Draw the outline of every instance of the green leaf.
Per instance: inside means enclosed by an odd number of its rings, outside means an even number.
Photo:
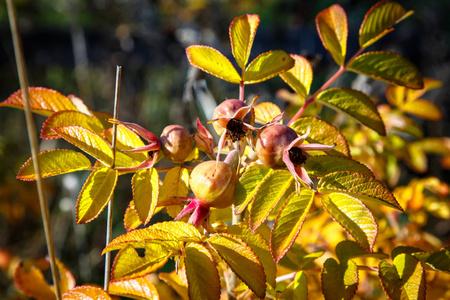
[[[295,63],[293,59],[285,52],[281,50],[274,50],[262,54],[255,58],[248,66],[245,70],[243,77],[244,84],[251,84],[260,82],[271,78],[275,76],[292,68]]]
[[[237,276],[260,298],[264,298],[266,290],[266,278],[263,266],[254,252],[248,245],[239,238],[229,234],[214,234],[208,239],[208,243],[222,258],[230,267]]]
[[[188,284],[189,299],[209,299],[214,300],[220,298],[220,291],[221,289],[219,276],[213,257],[207,248],[201,244],[197,243],[189,243],[184,249],[184,254],[186,270],[186,273]]]
[[[298,271],[293,281],[287,286],[285,291],[275,299],[282,300],[288,300],[292,299],[303,300],[307,300],[308,298],[307,278],[306,274],[302,271]]]
[[[49,150],[38,153],[38,159],[40,163],[40,171],[42,179],[43,178],[83,170],[87,170],[91,168],[91,164],[88,158],[81,153],[76,151],[61,149],[56,149],[54,150]],[[33,158],[29,158],[24,164],[19,171],[17,177],[18,179],[28,181],[36,180],[36,174],[34,168],[34,163]]]
[[[379,276],[381,280],[382,286],[387,296],[391,299],[397,300],[398,299],[411,299],[424,300],[426,291],[426,282],[424,269],[419,260],[408,254],[400,254],[394,258],[393,265],[384,260],[379,263]]]
[[[435,252],[429,253],[416,253],[420,251],[415,251],[415,253],[410,253],[416,258],[432,267],[433,270],[436,270],[447,273],[450,273],[450,248],[444,248],[440,250]]]
[[[372,44],[385,35],[393,30],[392,26],[398,23],[411,15],[413,11],[408,12],[399,4],[393,1],[380,1],[373,6],[367,13],[361,25],[359,33],[359,43],[362,48],[365,48]]]
[[[82,127],[76,126],[65,126],[67,127],[52,128],[55,132],[67,141],[72,144],[84,151],[88,154],[92,156],[107,166],[112,166],[113,160],[113,152],[111,147],[107,141],[103,138],[97,134],[93,132]]]
[[[275,221],[271,234],[271,245],[272,255],[277,264],[280,260],[291,247],[298,235],[311,206],[314,198],[314,191],[307,188],[302,188],[299,196],[296,191],[292,193],[285,202]]]
[[[217,50],[211,47],[196,45],[194,45],[187,48],[186,51],[187,57],[191,65],[200,69],[212,75],[229,82],[238,84],[241,82],[241,78],[237,71],[228,59],[221,53]]]
[[[253,233],[248,229],[249,228],[242,223],[238,225],[234,225],[227,227],[227,233],[238,237],[242,239],[255,253],[258,257],[263,266],[266,277],[267,283],[273,288],[275,288],[276,282],[276,265],[273,259],[271,254],[270,249],[268,242],[264,239],[262,235],[257,232]]]
[[[386,130],[383,122],[373,100],[365,94],[356,90],[345,88],[334,88],[323,91],[315,98],[325,105],[334,109],[336,109],[354,118],[364,125],[374,130],[381,135],[386,136]]]
[[[391,191],[385,187],[382,183],[373,177],[353,172],[335,172],[325,176],[318,182],[318,191],[321,193],[330,193],[335,192],[344,193],[365,200],[369,200],[377,202],[399,210],[403,212],[402,208],[398,203]]]
[[[83,113],[76,111],[61,111],[53,114],[44,122],[41,133],[41,138],[47,139],[60,138],[56,133],[52,131],[52,128],[62,127],[76,125],[82,127],[91,131],[98,134],[102,132],[105,129],[99,119],[94,116],[87,115]]]
[[[372,172],[369,168],[357,161],[352,159],[340,156],[326,155],[316,155],[308,158],[304,164],[304,167],[307,171],[309,175],[319,178],[323,177],[331,173],[341,171],[350,171],[363,174],[369,176],[373,176]]]
[[[158,300],[159,298],[158,291],[152,282],[152,278],[149,276],[145,276],[143,277],[126,280],[113,281],[109,283],[108,293],[114,295],[123,296],[131,298],[142,299],[151,299]]]
[[[349,195],[337,193],[332,193],[322,198],[322,203],[328,212],[342,227],[348,231],[362,247],[368,251],[372,252],[375,241],[378,231],[378,226],[372,213],[360,200]]]
[[[164,179],[162,187],[160,192],[159,203],[165,202],[169,202],[173,199],[180,197],[187,197],[189,192],[189,173],[187,169],[180,166],[176,166],[168,171]],[[167,206],[166,209],[168,213],[171,217],[175,218],[181,210],[181,205],[173,205],[171,206]]]
[[[259,16],[255,14],[251,15],[246,13],[245,15],[235,18],[232,22],[230,26],[230,36],[232,52],[238,64],[242,70],[244,70],[248,61],[256,32],[260,22]]]
[[[121,280],[141,277],[160,269],[167,261],[172,254],[172,252],[163,245],[159,243],[147,244],[145,250],[145,254],[142,258],[132,246],[128,245],[119,251],[115,258],[112,270],[112,280]]]
[[[280,169],[281,170],[274,170],[269,176],[261,185],[256,194],[252,204],[249,216],[249,226],[252,231],[253,232],[265,221],[273,209],[293,182],[293,177],[289,171]]]
[[[339,242],[335,249],[336,255],[340,261],[345,261],[357,257],[374,257],[380,259],[384,259],[389,258],[389,255],[379,252],[369,252],[365,249],[361,247],[358,243],[348,240]]]
[[[311,65],[307,59],[299,55],[290,54],[290,55],[295,61],[294,67],[285,72],[281,73],[280,76],[298,95],[302,100],[306,99],[309,93],[313,77],[313,73]]]
[[[134,175],[132,179],[133,199],[139,218],[144,225],[148,223],[153,215],[158,201],[159,191],[159,176],[157,171],[154,167],[150,169],[138,170]]]
[[[247,206],[249,202],[251,202],[264,181],[273,171],[273,170],[264,165],[253,165],[247,168],[240,178],[236,189],[235,198],[235,214],[240,214],[244,211]]]
[[[344,136],[336,127],[325,121],[319,118],[315,117],[305,117],[297,119],[289,126],[300,135],[305,134],[309,125],[310,127],[310,135],[306,139],[307,142],[312,143],[317,143],[326,145],[330,145],[337,144],[334,148],[325,152],[326,154],[333,155],[338,155],[342,156],[351,157],[349,147],[347,141]]]
[[[335,259],[329,258],[324,263],[322,271],[322,288],[325,299],[330,300],[336,299],[337,300],[351,300],[355,294],[358,287],[359,280],[358,275],[358,268],[355,262],[351,260],[344,261],[339,264]]]
[[[77,224],[88,223],[97,217],[102,211],[111,198],[118,179],[118,171],[104,167],[93,171],[86,181],[79,195],[76,207],[76,220]]]
[[[46,116],[49,116],[58,111],[70,110],[73,111],[78,109],[68,98],[57,91],[51,89],[40,87],[28,87],[30,105],[33,112]],[[0,103],[0,107],[3,106],[12,107],[16,108],[23,109],[24,104],[24,100],[22,96],[22,90],[19,90],[14,93],[7,99]]]
[[[411,62],[400,55],[395,53],[384,51],[379,51],[377,52],[368,52],[357,57],[349,63],[348,70],[368,76],[375,79],[415,89],[423,88],[423,79],[418,69]]]
[[[343,8],[339,4],[335,4],[320,12],[316,17],[316,25],[319,35],[326,50],[330,53],[337,64],[341,66],[345,63],[348,29],[347,17]]]

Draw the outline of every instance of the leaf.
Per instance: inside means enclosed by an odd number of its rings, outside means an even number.
[[[293,281],[287,286],[285,291],[275,299],[282,300],[288,300],[292,299],[303,300],[307,300],[308,298],[307,278],[306,274],[302,271],[298,271]]]
[[[77,110],[76,106],[65,96],[55,90],[50,89],[41,87],[31,87],[28,89],[29,95],[30,105],[33,112],[38,113],[45,116],[49,116],[58,111],[71,110]],[[3,106],[12,107],[16,108],[23,109],[24,101],[22,94],[22,90],[19,90],[14,93],[6,100],[0,103],[0,107]]]
[[[382,260],[379,265],[379,276],[381,280],[382,286],[387,296],[391,299],[425,299],[426,287],[425,274],[424,269],[419,260],[408,254],[400,254],[394,258],[392,266],[387,260]]]
[[[162,187],[160,192],[159,203],[169,201],[178,197],[187,197],[189,192],[189,173],[187,169],[180,166],[176,166],[168,171],[164,179]],[[171,217],[175,218],[182,209],[177,206],[168,206],[166,208],[168,213]]]
[[[101,133],[105,129],[99,119],[93,116],[90,116],[80,112],[76,111],[62,111],[52,114],[44,123],[41,132],[41,138],[48,139],[60,138],[56,133],[51,130],[54,128],[69,126],[79,126],[89,130],[95,133]]]
[[[113,281],[119,280],[130,279],[141,277],[153,272],[154,272],[164,266],[167,261],[172,254],[172,251],[166,247],[163,243],[155,243],[157,242],[145,245],[145,254],[142,258],[138,253],[131,245],[128,245],[119,251],[115,258],[111,274]]]
[[[443,83],[442,81],[426,77],[423,78],[424,85],[423,89],[408,89],[406,90],[405,101],[408,102],[418,99],[428,91],[434,89],[442,87]]]
[[[63,293],[75,287],[76,283],[75,279],[73,275],[70,271],[60,260],[56,259],[56,263],[58,268],[60,279],[60,287],[61,293]]]
[[[288,251],[300,232],[302,225],[308,213],[314,198],[314,191],[307,188],[300,189],[300,195],[295,192],[292,193],[285,202],[275,221],[275,223],[271,232],[271,246],[272,256],[277,264],[285,254]]]
[[[215,49],[211,47],[196,45],[194,45],[187,48],[186,51],[187,57],[191,65],[200,69],[212,75],[229,82],[238,84],[241,82],[241,78],[237,71],[228,59],[221,53]]]
[[[107,166],[112,166],[113,160],[113,152],[111,147],[104,138],[93,132],[82,127],[76,126],[65,126],[67,127],[52,128],[55,132],[67,141],[72,144],[84,151],[88,154],[92,156]]]
[[[241,176],[239,180],[238,184],[236,188],[235,199],[235,214],[240,214],[244,211],[247,206],[249,202],[251,202],[264,181],[273,171],[273,170],[264,165],[253,165],[248,168],[245,171]]]
[[[424,259],[418,255],[412,255],[414,256],[423,262],[425,262],[429,265],[431,265],[434,270],[438,270],[446,273],[450,273],[450,248],[443,248],[443,249],[424,255]]]
[[[258,258],[250,247],[240,239],[232,235],[222,233],[213,235],[208,239],[208,243],[222,258],[245,284],[260,298],[264,298],[266,289],[266,278],[263,267]]]
[[[40,269],[31,261],[25,261],[19,263],[16,268],[14,272],[14,281],[17,287],[21,289],[25,294],[38,300],[49,300],[56,299],[54,292],[49,285],[45,280],[44,276]]]
[[[141,299],[140,298],[157,300],[160,299],[156,287],[152,284],[152,279],[148,276],[132,279],[127,280],[115,281],[110,282],[108,290],[109,294],[110,294],[132,298]]]
[[[238,225],[234,225],[227,227],[227,233],[236,236],[240,238],[255,252],[264,268],[265,273],[267,282],[272,288],[275,288],[276,282],[276,265],[271,255],[270,248],[268,243],[259,232],[252,233],[249,228],[242,223]]]
[[[184,300],[189,300],[187,285],[187,282],[185,282],[184,278],[180,278],[180,273],[176,273],[176,271],[174,271],[170,273],[158,273],[158,277],[165,282],[174,290],[175,290],[178,295]]]
[[[127,245],[131,245],[135,248],[145,248],[147,243],[162,242],[168,247],[172,247],[173,250],[179,250],[180,245],[179,244],[183,242],[202,242],[202,236],[196,227],[184,222],[178,221],[167,221],[165,222],[161,222],[142,229],[134,230],[119,236],[111,241],[103,250],[102,255],[106,252],[123,248]]]
[[[336,192],[348,194],[361,199],[374,201],[399,210],[403,212],[402,208],[398,203],[391,191],[386,188],[382,183],[373,177],[353,172],[334,172],[336,173],[331,173],[323,177],[318,184],[318,191],[321,193],[329,193]]]
[[[315,98],[327,106],[342,112],[354,118],[364,125],[374,130],[381,135],[386,136],[386,131],[385,126],[377,109],[373,100],[365,94],[356,90],[345,88],[334,88],[323,91]]]
[[[293,58],[295,62],[294,67],[280,74],[280,76],[298,95],[302,100],[306,99],[309,93],[313,77],[313,73],[311,65],[307,59],[299,55],[291,54],[291,58]]]
[[[344,136],[336,127],[325,121],[319,118],[313,117],[304,117],[298,119],[289,126],[300,135],[302,135],[306,133],[308,126],[310,127],[310,135],[306,139],[307,142],[312,143],[317,143],[326,145],[330,145],[337,144],[333,149],[326,151],[326,154],[332,155],[336,155],[345,156],[351,159],[350,150],[347,141]]]
[[[369,252],[365,249],[361,247],[358,243],[348,240],[339,242],[335,249],[336,255],[340,261],[345,261],[357,257],[373,257],[381,259],[389,258],[389,255],[379,252]]]
[[[124,218],[124,226],[127,231],[129,231],[135,229],[141,225],[142,223],[139,218],[138,214],[137,214],[134,201],[132,199],[129,204],[126,210]]]
[[[259,16],[255,14],[251,15],[246,13],[245,15],[238,17],[234,18],[230,26],[229,32],[230,36],[232,52],[238,64],[242,70],[244,70],[249,58],[255,35],[260,22]]]
[[[93,171],[85,182],[78,198],[76,209],[76,220],[77,224],[88,223],[97,217],[102,211],[109,201],[112,195],[118,179],[118,171],[104,167]]]
[[[245,84],[252,84],[267,80],[275,76],[292,68],[295,63],[293,59],[285,52],[281,50],[274,50],[261,54],[252,61],[246,68],[243,76],[243,80]]]
[[[81,153],[75,151],[62,149],[57,149],[53,150],[49,150],[38,153],[38,157],[40,168],[41,177],[44,178],[67,173],[83,170],[87,170],[91,168],[91,163],[88,158]],[[34,168],[34,163],[33,158],[29,158],[24,164],[19,171],[17,177],[18,179],[28,181],[36,180],[36,174]]]
[[[149,169],[139,170],[133,175],[132,181],[133,199],[138,215],[141,222],[145,225],[149,222],[154,213],[158,201],[159,191],[159,178],[157,170],[154,168]]]
[[[63,300],[111,300],[111,298],[102,288],[86,285],[82,285],[84,286],[79,286],[63,294],[62,297]]]
[[[273,119],[281,114],[281,110],[280,109],[276,104],[269,102],[264,102],[259,104],[254,107],[255,115],[255,121],[261,124],[265,124],[271,122]]]
[[[343,8],[339,5],[335,4],[326,9],[321,11],[316,17],[316,25],[319,35],[324,46],[338,65],[343,66],[345,61],[348,31],[347,17]]]
[[[350,62],[347,69],[351,71],[363,74],[377,80],[379,80],[415,89],[419,89],[423,88],[423,79],[418,69],[410,61],[398,54],[385,51],[378,51],[376,52],[370,52],[360,55]]]
[[[145,145],[142,141],[137,133],[131,130],[125,126],[118,124],[117,128],[116,147],[117,150],[130,150],[138,148],[145,146]],[[126,155],[131,157],[136,160],[140,162],[146,160],[149,156],[147,152],[141,152],[143,153],[127,151]],[[113,129],[111,128],[104,132],[106,139],[112,144]],[[116,156],[120,153],[116,150]]]
[[[385,35],[393,30],[392,26],[398,23],[411,15],[413,11],[408,12],[399,4],[393,1],[380,1],[373,6],[366,14],[359,31],[359,43],[362,48],[365,48],[372,44]]]
[[[331,173],[341,171],[350,171],[358,173],[369,176],[374,176],[371,170],[363,164],[355,160],[348,158],[340,156],[326,155],[316,155],[308,158],[304,164],[304,167],[307,171],[309,175],[319,178],[323,177]]]
[[[220,299],[220,292],[221,288],[219,275],[212,255],[206,247],[198,243],[189,243],[184,249],[184,254],[189,295],[189,299]]]
[[[408,102],[400,108],[403,111],[414,115],[427,120],[437,121],[442,119],[442,113],[439,107],[434,103],[424,99],[419,99]]]
[[[372,252],[375,241],[378,231],[378,227],[374,217],[370,210],[358,199],[346,194],[332,193],[322,198],[322,203],[330,215],[345,229],[349,232],[362,247],[368,251]]]
[[[352,299],[355,294],[358,287],[359,280],[358,275],[358,268],[355,262],[348,260],[344,261],[339,264],[335,259],[329,258],[324,263],[322,271],[322,290],[326,300],[339,299],[348,300]]]
[[[270,213],[282,197],[286,191],[291,185],[293,181],[293,178],[291,174],[288,170],[281,169],[279,170],[274,170],[263,182],[257,192],[253,201],[249,215],[249,226],[252,231],[253,232],[266,220]]]

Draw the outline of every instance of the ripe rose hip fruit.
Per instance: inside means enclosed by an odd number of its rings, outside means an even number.
[[[239,109],[247,105],[246,103],[240,100],[236,99],[227,99],[217,106],[214,111],[213,116],[213,120],[220,118],[232,118]],[[245,116],[241,122],[249,124],[253,126],[254,122],[253,117],[251,111],[245,115]],[[220,137],[225,129],[225,128],[220,125],[214,121],[213,126],[216,132]],[[234,126],[234,124],[227,124],[227,126]],[[234,122],[236,121],[231,121]]]
[[[183,127],[179,125],[170,125],[165,127],[160,137],[161,148],[163,153],[165,157],[175,163],[180,163],[184,161],[188,156],[191,152],[193,147],[193,139],[188,130]]]

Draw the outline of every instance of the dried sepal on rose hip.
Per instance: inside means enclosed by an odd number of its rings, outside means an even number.
[[[175,163],[182,163],[188,157],[191,152],[193,148],[193,139],[191,135],[188,130],[183,127],[179,125],[170,125],[165,127],[159,139],[161,145],[161,149],[165,157],[171,161]]]
[[[203,221],[207,216],[211,208],[226,208],[234,203],[235,192],[238,181],[238,177],[234,168],[226,162],[206,161],[196,166],[192,171],[190,176],[189,185],[195,196],[194,198],[187,198],[190,202],[180,213],[174,220],[179,220],[191,213],[188,223],[197,226],[201,225]]]
[[[313,187],[313,183],[303,165],[307,159],[311,156],[307,151],[324,151],[329,150],[335,147],[335,145],[325,145],[313,143],[309,144],[303,144],[305,140],[310,133],[310,127],[308,126],[306,133],[299,137],[296,132],[291,128],[285,125],[279,124],[273,124],[262,131],[257,140],[255,149],[258,157],[261,162],[271,168],[278,169],[287,167],[290,172],[294,177],[297,183],[303,183],[311,188]]]

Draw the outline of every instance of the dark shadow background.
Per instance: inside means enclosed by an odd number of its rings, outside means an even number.
[[[192,131],[197,114],[204,121],[212,118],[207,112],[212,108],[199,106],[198,99],[206,85],[217,102],[238,96],[238,87],[189,68],[184,49],[191,44],[202,44],[212,46],[231,58],[228,31],[229,25],[234,17],[247,13],[259,13],[261,20],[252,51],[253,56],[271,50],[279,49],[308,57],[315,63],[312,93],[336,70],[333,60],[323,47],[316,31],[314,17],[322,10],[335,3],[341,4],[347,13],[349,23],[348,58],[358,50],[358,31],[365,13],[376,1],[296,1],[252,0],[247,1],[191,0],[42,0],[38,1],[18,0],[16,6],[26,59],[30,85],[52,88],[66,95],[76,94],[95,110],[113,112],[115,66],[123,66],[119,119],[138,123],[158,135],[166,125],[173,123],[184,125]],[[34,183],[22,182],[15,179],[18,170],[30,155],[23,111],[0,107],[0,248],[21,258],[36,258],[47,254]],[[450,60],[450,1],[434,0],[418,1],[398,1],[408,10],[414,10],[415,14],[397,25],[395,30],[367,50],[393,50],[411,60],[421,71],[424,76],[442,80],[444,87],[428,94],[427,98],[443,108],[444,118],[442,122],[426,122],[424,126],[429,136],[449,136]],[[77,195],[88,173],[77,173],[71,176],[60,176],[46,180],[58,257],[73,271],[79,284],[91,282],[101,284],[103,276],[103,258],[100,254],[104,244],[105,213],[88,225],[74,225],[74,211]],[[0,102],[19,89],[19,85],[5,2],[1,2],[0,10]],[[122,176],[116,194],[114,237],[124,232],[122,221],[125,209],[131,198],[130,177]],[[260,100],[281,103],[275,96],[277,89],[288,88],[280,78],[274,78],[264,83],[247,86],[246,94],[260,94]],[[0,299],[14,293],[5,272],[0,272]],[[438,160],[431,160],[430,175],[448,179],[450,174],[440,168]],[[40,148],[68,147],[66,143],[58,141],[43,141]],[[203,85],[185,91],[185,84],[194,79],[204,78]],[[382,98],[385,85],[375,85],[371,93]],[[340,83],[349,84],[355,79],[355,75],[347,75]],[[38,129],[42,126],[43,117],[35,115]]]

